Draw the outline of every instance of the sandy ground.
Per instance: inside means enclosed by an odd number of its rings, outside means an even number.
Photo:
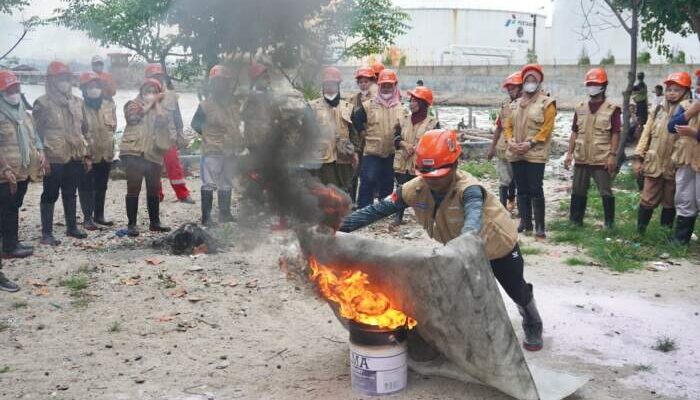
[[[150,249],[151,234],[135,239],[115,237],[116,228],[94,233],[85,241],[67,240],[58,248],[37,247],[35,257],[2,263],[5,273],[24,287],[18,294],[0,294],[0,395],[9,399],[360,399],[350,392],[347,335],[326,305],[286,279],[278,264],[282,244],[291,240],[283,234],[269,234],[253,248],[234,234],[233,246],[224,253],[195,257],[177,257]],[[582,256],[576,248],[533,242],[531,238],[523,238],[524,245],[543,249],[539,256],[526,256],[526,278],[532,282],[545,324],[546,349],[526,356],[534,363],[575,374],[591,376],[591,381],[569,399],[700,399],[700,271],[696,261],[680,260],[665,272],[642,270],[622,275],[597,266],[568,267],[562,261],[572,255]],[[394,399],[507,399],[490,388],[410,373],[408,389]],[[21,216],[21,239],[35,244],[39,234],[38,203],[41,187],[35,184],[30,189]],[[418,227],[410,223],[391,234],[384,222],[358,234],[409,244],[428,240]],[[171,191],[163,204],[164,222],[174,226],[199,217],[199,206],[175,203]],[[124,226],[123,203],[124,181],[111,182],[107,212]],[[90,277],[84,296],[76,297],[59,283],[79,270]],[[675,339],[679,349],[666,354],[651,349],[657,339],[665,336]],[[520,319],[511,301],[505,301],[517,334],[521,336]],[[145,230],[146,212],[143,204],[139,214]],[[55,221],[63,220],[59,205]],[[63,240],[61,225],[55,228]]]

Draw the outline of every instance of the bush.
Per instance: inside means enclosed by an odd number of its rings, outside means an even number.
[[[590,57],[589,56],[585,48],[586,47],[582,48],[581,52],[579,56],[578,63],[579,66],[587,66],[591,65]]]
[[[467,172],[477,178],[491,177],[495,177],[497,173],[494,163],[489,161],[483,160],[478,161],[468,161],[463,163],[459,166],[460,170]]]
[[[615,57],[612,53],[611,50],[609,50],[607,56],[601,59],[600,64],[601,65],[615,65]]]
[[[647,51],[645,51],[638,54],[637,59],[638,64],[640,64],[647,65],[651,63],[651,54]]]

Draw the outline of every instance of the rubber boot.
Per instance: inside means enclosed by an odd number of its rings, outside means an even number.
[[[219,223],[225,223],[234,222],[235,219],[231,211],[231,201],[232,193],[229,189],[228,191],[218,191],[217,194],[219,210]]]
[[[97,190],[95,193],[95,200],[94,221],[96,224],[106,226],[113,226],[114,222],[106,219],[104,213],[105,205],[106,191],[102,190]]]
[[[545,200],[542,196],[542,198],[535,198],[531,199],[533,211],[534,211],[535,229],[535,237],[538,239],[546,239],[545,228]]]
[[[212,227],[215,225],[213,220],[211,218],[211,212],[213,204],[213,191],[209,190],[201,190],[201,196],[202,224],[206,227]]]
[[[504,207],[507,207],[508,201],[508,186],[500,186],[499,189],[499,199],[501,203]]]
[[[5,277],[1,270],[0,273],[0,290],[2,291],[9,292],[13,293],[19,291],[19,286]],[[0,263],[0,269],[1,267],[1,261]]]
[[[530,197],[525,195],[518,195],[518,206],[520,217],[520,224],[518,228],[518,233],[528,233],[533,230],[532,219],[532,206]]]
[[[683,245],[688,245],[691,239],[694,230],[696,219],[698,217],[688,217],[678,216],[676,222],[676,226],[673,241],[678,244]]]
[[[638,213],[637,230],[639,234],[644,234],[651,219],[654,209],[652,208],[647,208],[640,205]]]
[[[40,203],[40,212],[42,231],[42,237],[40,241],[42,245],[58,246],[61,242],[53,236],[53,223],[54,209],[55,203]]]
[[[615,214],[615,198],[611,196],[605,196],[601,198],[604,211],[604,223],[606,228],[609,229],[613,228],[614,224]]]
[[[126,195],[125,197],[127,216],[128,220],[127,231],[127,235],[130,237],[136,237],[140,235],[137,225],[138,205],[139,200],[138,195]]]
[[[83,230],[78,227],[77,222],[77,200],[75,195],[62,196],[62,198],[66,227],[66,236],[72,237],[78,239],[83,239],[87,238],[87,234]]]
[[[8,211],[3,209],[0,219],[2,236],[2,258],[8,259],[15,258],[25,258],[31,256],[34,250],[19,246],[18,237],[18,228],[19,216],[18,211]]]
[[[543,340],[542,336],[543,330],[543,324],[537,308],[534,296],[526,307],[518,306],[519,312],[523,318],[522,325],[525,334],[525,338],[523,341],[523,347],[529,351],[540,351],[543,347]],[[533,287],[529,283],[528,286]]]
[[[153,232],[168,232],[172,229],[161,224],[159,214],[159,210],[160,200],[158,196],[147,196],[147,205],[150,223],[149,230]]]
[[[578,226],[582,226],[585,214],[587,203],[587,196],[572,195],[571,197],[570,208],[570,222],[574,225]]]
[[[83,215],[83,229],[90,231],[94,231],[99,230],[93,219],[93,216],[95,208],[95,191],[80,191],[79,194],[79,199]]]
[[[663,208],[660,217],[660,225],[665,228],[672,230],[673,228],[673,223],[676,216],[676,212],[675,208]]]

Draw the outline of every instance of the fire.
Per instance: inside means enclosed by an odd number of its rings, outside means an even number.
[[[410,329],[416,326],[417,322],[402,312],[393,308],[390,299],[382,293],[369,291],[369,276],[361,271],[347,271],[338,276],[327,267],[318,263],[314,258],[309,258],[311,270],[311,280],[315,282],[324,298],[338,304],[340,315],[345,318],[368,325],[377,326],[383,328],[394,329],[405,325]]]

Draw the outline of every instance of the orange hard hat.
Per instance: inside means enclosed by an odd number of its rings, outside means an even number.
[[[416,157],[416,170],[417,175],[427,178],[437,178],[442,177],[448,174],[453,166],[458,160],[461,154],[461,147],[457,139],[457,133],[453,130],[438,129],[426,132],[421,138],[415,149]]]
[[[371,67],[375,75],[375,76],[379,76],[379,75],[385,68],[384,64],[378,61],[374,62]]]
[[[700,77],[700,69],[697,69],[695,72],[695,76],[698,77]]]
[[[150,63],[152,64],[148,64],[145,68],[145,77],[147,78],[151,78],[157,75],[164,75],[165,73],[163,68],[161,64],[155,63]]]
[[[342,80],[342,75],[339,69],[338,69],[334,67],[327,67],[323,69],[322,78],[322,82],[331,82],[340,83]]]
[[[427,105],[433,105],[433,94],[432,90],[428,88],[423,86],[419,86],[413,90],[409,90],[408,93],[411,96],[423,100],[429,104]]]
[[[523,77],[520,71],[517,71],[508,76],[504,81],[502,87],[504,88],[509,85],[518,86],[523,84]]]
[[[398,78],[396,72],[390,69],[383,69],[379,74],[378,81],[376,82],[380,85],[384,83],[390,83],[395,84],[398,82]]]
[[[528,72],[536,72],[541,76],[541,80],[544,80],[544,75],[542,67],[538,64],[526,64],[521,70],[521,72],[523,80],[525,79]]]
[[[99,81],[101,80],[99,75],[93,72],[83,72],[80,74],[79,81],[79,85],[82,86],[90,82],[95,80]]]
[[[12,71],[6,70],[0,70],[0,91],[4,91],[15,85],[21,84],[17,77]]]
[[[258,78],[262,75],[267,71],[267,67],[265,65],[258,63],[254,63],[250,65],[248,73],[251,80],[254,80]]]
[[[683,71],[684,72],[678,72],[672,73],[668,76],[664,82],[664,84],[668,85],[673,83],[686,88],[691,88],[692,84],[692,80],[690,76],[687,72]]]
[[[47,75],[50,76],[54,76],[66,74],[71,74],[71,71],[69,67],[65,63],[58,61],[54,61],[49,64],[49,65],[47,69]]]
[[[163,91],[162,85],[159,80],[151,78],[146,78],[143,82],[140,87],[141,91],[144,87],[149,86],[155,86],[159,93]]]
[[[375,79],[376,77],[374,70],[370,67],[361,67],[356,71],[355,75],[355,79],[366,78],[371,79]]]
[[[216,65],[211,68],[211,69],[209,73],[209,79],[217,78],[219,77],[229,79],[233,78],[232,77],[232,75],[230,71],[226,66],[220,65]]]
[[[585,75],[584,83],[587,84],[595,83],[596,84],[608,84],[608,79],[606,71],[602,68],[591,68]]]

